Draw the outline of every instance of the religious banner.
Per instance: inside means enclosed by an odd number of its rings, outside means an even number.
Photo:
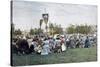
[[[40,29],[42,24],[43,23],[43,19],[40,19]]]
[[[49,14],[45,13],[47,14],[42,14],[43,19],[46,24],[47,24],[49,18]]]

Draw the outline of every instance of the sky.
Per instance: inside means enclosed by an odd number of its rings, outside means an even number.
[[[14,1],[13,4],[13,22],[15,26],[15,29],[28,30],[30,30],[32,28],[39,28],[39,22],[42,17],[43,12],[44,13],[48,13],[49,15],[49,19],[48,23],[61,24],[61,27],[65,28],[69,26],[71,24],[78,25],[83,24],[92,25],[96,25],[97,23],[97,6],[95,5],[85,5],[75,4],[55,3],[41,2],[25,1]],[[45,28],[45,24],[43,23],[42,27],[43,29]]]

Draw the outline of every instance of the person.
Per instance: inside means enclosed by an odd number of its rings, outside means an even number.
[[[18,54],[18,50],[16,49],[18,49],[16,43],[15,44],[14,40],[12,40],[11,45],[11,47],[12,51],[10,52],[17,54]]]
[[[62,43],[61,47],[62,51],[66,51],[66,48],[65,43]]]
[[[42,49],[41,45],[38,44],[36,48],[37,49],[35,49],[37,54],[41,54],[42,50]]]
[[[38,54],[41,54],[42,47],[41,46],[41,42],[42,44],[41,40],[37,39],[38,38],[33,38],[33,40],[31,46],[34,46],[34,52]]]
[[[43,48],[42,46],[43,49],[41,51],[41,55],[48,55],[50,52],[49,42],[48,38],[44,38],[46,39],[43,41]]]
[[[16,42],[17,52],[18,56],[19,55],[23,52],[22,49],[21,43],[22,39],[20,36],[18,37],[16,38],[18,38]]]
[[[85,41],[85,46],[83,47],[88,48],[89,48],[90,44],[90,41],[88,35]]]
[[[84,48],[84,43],[83,39],[80,39],[80,47],[83,48]]]
[[[61,50],[64,51],[66,50],[65,39],[63,36],[61,39]]]
[[[29,49],[30,53],[31,53],[35,52],[36,44],[35,39],[33,39]]]
[[[75,41],[73,37],[71,37],[70,40],[70,48],[75,48]]]
[[[80,46],[80,42],[78,38],[76,41],[76,48],[79,48]]]
[[[54,41],[52,37],[49,38],[49,44],[50,50],[52,53],[54,46]]]
[[[20,38],[16,44],[18,45],[19,52],[22,54],[28,54],[29,52],[29,45],[27,41],[25,35],[22,39]]]
[[[66,42],[66,44],[67,50],[70,46],[70,41],[67,37]]]
[[[60,53],[61,51],[61,41],[59,37],[57,37],[55,41],[55,47],[54,52],[56,52]]]

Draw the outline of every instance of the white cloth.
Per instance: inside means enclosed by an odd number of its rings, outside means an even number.
[[[61,47],[62,51],[65,51],[66,49],[66,47],[64,43],[63,43]]]
[[[50,51],[49,42],[47,39],[45,42],[44,40],[44,45],[42,51],[41,50],[41,55],[48,55]]]
[[[34,50],[37,51],[38,47],[37,49],[37,43],[35,42],[33,42],[30,44],[34,46]]]
[[[58,46],[62,45],[61,44],[61,40],[55,40],[55,44]]]

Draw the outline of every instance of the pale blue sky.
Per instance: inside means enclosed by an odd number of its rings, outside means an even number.
[[[33,28],[38,28],[39,26],[39,19],[43,18],[42,17],[42,13],[45,13],[45,10],[44,10],[46,7],[46,12],[49,13],[49,22],[55,23],[58,24],[62,24],[60,25],[64,28],[69,26],[69,24],[81,24],[96,25],[97,23],[97,6],[93,5],[86,5],[70,4],[66,4],[52,3],[38,2],[18,1],[14,1],[13,6],[13,23],[15,24],[15,28],[17,29],[20,28],[22,30],[28,30],[32,27]],[[43,26],[41,27],[44,27],[44,23]]]

